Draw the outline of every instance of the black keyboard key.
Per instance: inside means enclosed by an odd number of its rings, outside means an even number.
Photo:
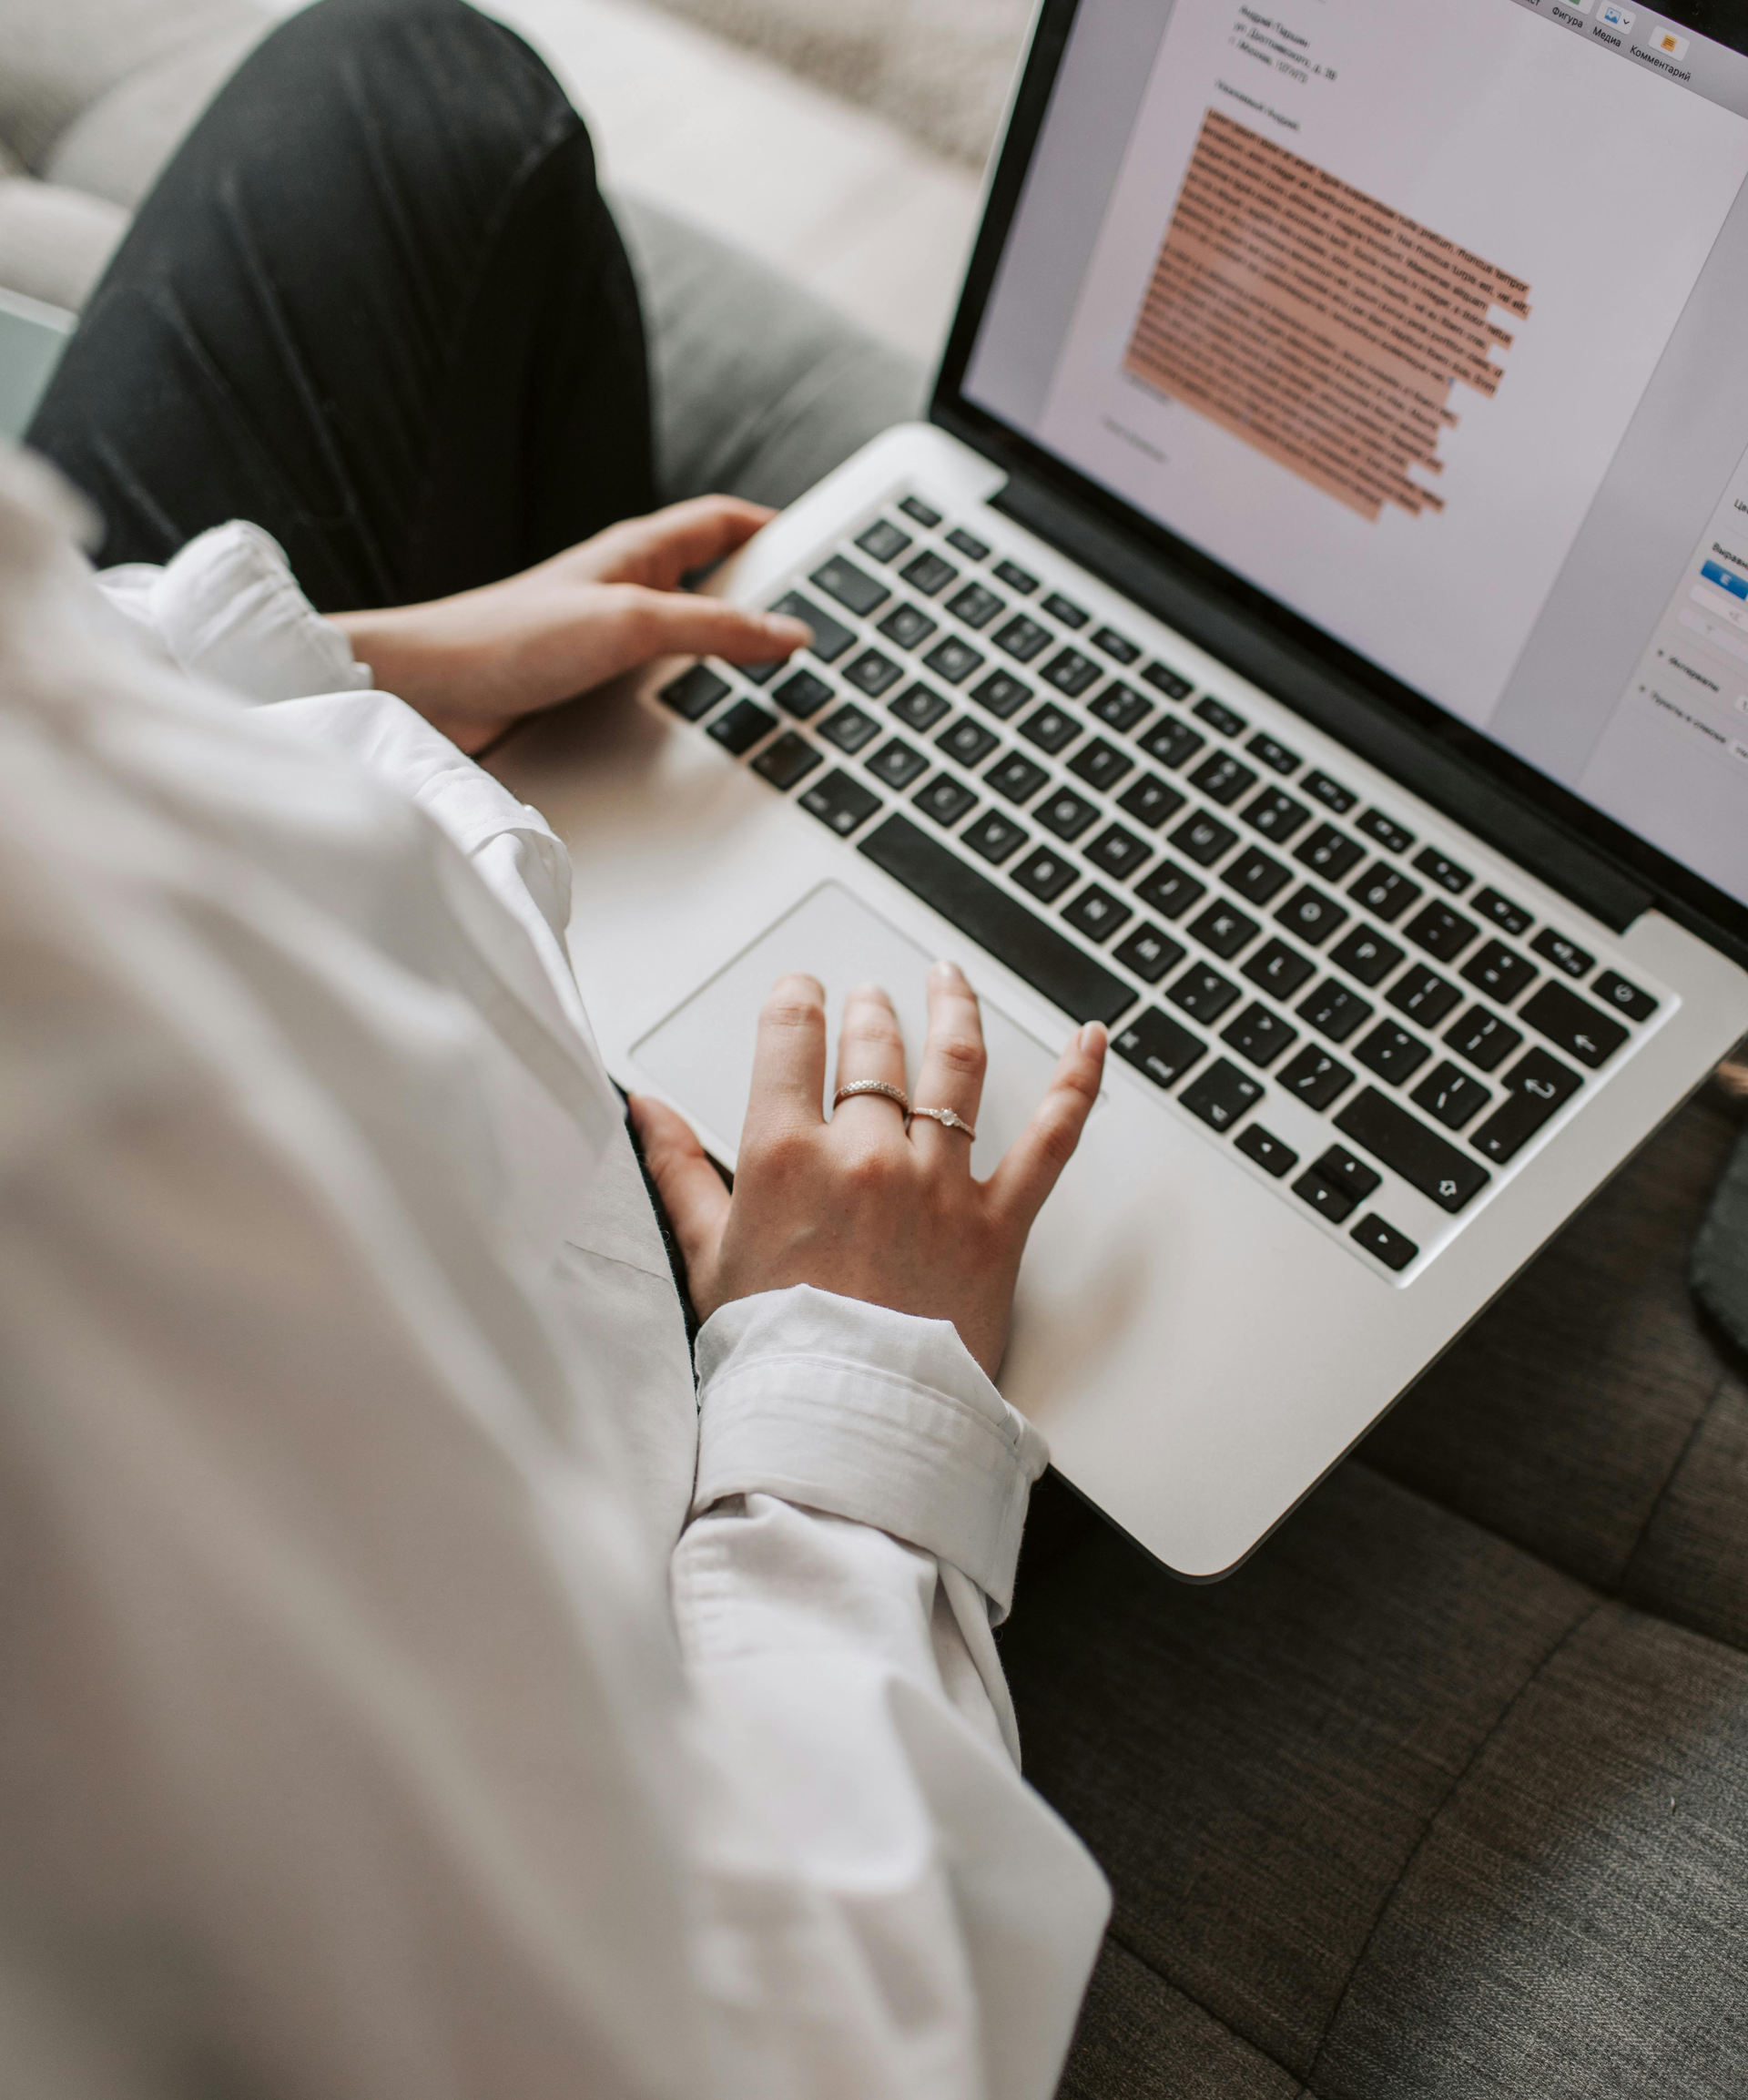
[[[1244,821],[1265,836],[1283,843],[1300,829],[1310,814],[1308,807],[1279,790],[1270,789],[1255,798],[1241,813]]]
[[[1344,1222],[1357,1206],[1358,1198],[1338,1184],[1328,1179],[1314,1166],[1308,1168],[1292,1184],[1293,1191],[1319,1214],[1337,1224]]]
[[[1418,872],[1425,874],[1436,884],[1452,894],[1460,895],[1472,884],[1473,877],[1469,872],[1431,847],[1427,847],[1416,857],[1413,865]]]
[[[1260,1068],[1265,1068],[1298,1039],[1298,1031],[1266,1007],[1252,1002],[1223,1033],[1223,1040]]]
[[[994,644],[1021,662],[1031,662],[1052,639],[1048,629],[1026,616],[1017,615],[993,634]]]
[[[925,596],[934,596],[960,574],[956,567],[936,553],[925,550],[912,558],[900,572],[904,579]]]
[[[1021,681],[1002,671],[994,671],[970,689],[970,697],[988,711],[1001,719],[1007,719],[1032,697],[1032,689]]]
[[[1400,853],[1414,842],[1414,835],[1377,809],[1370,809],[1356,821],[1356,828],[1367,837],[1393,852]]]
[[[1240,1120],[1263,1096],[1265,1089],[1262,1084],[1223,1058],[1205,1070],[1180,1096],[1183,1106],[1217,1131],[1225,1132]]]
[[[1248,847],[1224,870],[1223,880],[1248,902],[1260,906],[1268,902],[1291,878],[1288,870],[1259,848]]]
[[[1236,842],[1237,833],[1234,829],[1210,817],[1193,811],[1170,835],[1171,841],[1201,866],[1210,866]]]
[[[778,599],[769,609],[777,614],[799,619],[811,629],[810,652],[820,660],[830,664],[854,644],[855,634],[841,623],[797,592],[790,591]]]
[[[900,647],[910,649],[919,646],[936,631],[939,623],[916,607],[901,602],[879,622],[877,631]]]
[[[1046,702],[1019,725],[1019,733],[1039,748],[1052,754],[1059,752],[1081,734],[1081,725],[1064,710]]]
[[[1186,952],[1183,946],[1150,923],[1144,922],[1121,943],[1114,952],[1114,959],[1150,984],[1155,984],[1184,957]]]
[[[1350,1069],[1307,1043],[1276,1075],[1278,1084],[1315,1110],[1326,1108],[1351,1084],[1354,1075]]]
[[[1264,732],[1259,731],[1245,745],[1247,752],[1258,758],[1265,766],[1286,777],[1296,770],[1302,762],[1296,754]]]
[[[1180,700],[1187,697],[1194,688],[1192,683],[1172,668],[1155,661],[1148,665],[1141,673],[1142,678],[1172,699]]]
[[[1193,1018],[1212,1025],[1239,996],[1238,987],[1204,963],[1194,963],[1167,990],[1166,996]]]
[[[1353,1051],[1357,1061],[1395,1086],[1404,1083],[1423,1065],[1431,1054],[1429,1045],[1392,1022],[1381,1022]]]
[[[1472,908],[1485,919],[1499,926],[1516,937],[1524,934],[1533,922],[1533,915],[1490,887],[1479,892],[1472,901]]]
[[[1142,749],[1170,770],[1176,770],[1203,748],[1206,739],[1178,718],[1169,717],[1158,723],[1139,739]]]
[[[1205,910],[1188,927],[1190,935],[1223,960],[1231,960],[1261,931],[1257,922],[1234,907],[1216,901]]]
[[[891,595],[889,586],[869,575],[842,556],[833,556],[811,574],[810,581],[854,612],[866,617]]]
[[[1365,856],[1365,849],[1333,825],[1326,823],[1317,827],[1295,851],[1295,858],[1332,882],[1339,882]]]
[[[955,527],[946,535],[947,543],[972,561],[981,561],[987,557],[991,550],[988,544],[977,538],[963,527]]]
[[[1118,800],[1118,806],[1127,814],[1152,829],[1155,829],[1184,807],[1186,798],[1156,775],[1148,773],[1133,784]]]
[[[1152,850],[1149,844],[1120,826],[1112,824],[1083,850],[1088,859],[1105,872],[1121,880],[1127,880],[1148,857]]]
[[[1045,902],[1052,902],[1072,885],[1078,876],[1078,870],[1066,857],[1047,847],[1041,847],[1029,855],[1013,872],[1013,878],[1019,885]]]
[[[1628,1040],[1628,1030],[1617,1020],[1560,984],[1546,982],[1521,1007],[1519,1017],[1559,1047],[1593,1069],[1601,1065]]]
[[[1005,609],[1005,602],[980,582],[967,585],[948,602],[946,609],[968,627],[978,630]]]
[[[877,650],[869,648],[862,651],[846,667],[843,675],[846,680],[870,698],[879,697],[903,676],[901,667]]]
[[[1355,926],[1330,952],[1331,963],[1345,970],[1367,987],[1376,986],[1401,963],[1405,953],[1399,946],[1364,924]]]
[[[1387,1002],[1400,1012],[1417,1020],[1422,1026],[1434,1027],[1461,1002],[1462,993],[1428,966],[1417,964],[1410,968],[1387,994]]]
[[[1133,768],[1134,761],[1123,751],[1102,738],[1097,738],[1082,748],[1070,763],[1068,770],[1087,781],[1100,791],[1109,793]]]
[[[1490,1090],[1447,1060],[1440,1062],[1414,1091],[1410,1098],[1446,1128],[1458,1130],[1491,1100]]]
[[[974,718],[963,715],[940,732],[935,739],[937,746],[967,768],[974,768],[983,762],[997,747],[999,739],[995,734]]]
[[[1525,957],[1499,941],[1489,941],[1469,960],[1460,973],[1464,979],[1502,1004],[1510,1004],[1537,976],[1534,966]]]
[[[922,658],[924,665],[949,683],[959,684],[982,665],[984,659],[981,653],[956,637],[946,637]]]
[[[1593,955],[1551,928],[1544,927],[1530,944],[1534,952],[1572,978],[1580,979],[1589,974],[1595,962]]]
[[[1426,905],[1404,928],[1406,937],[1441,962],[1452,962],[1471,943],[1479,930],[1475,923],[1441,903],[1432,902]]]
[[[1322,892],[1308,885],[1303,885],[1274,913],[1277,921],[1314,946],[1320,944],[1344,924],[1350,915],[1345,908]]]
[[[890,738],[864,763],[878,778],[893,790],[903,790],[927,770],[929,762],[925,755],[899,739]]]
[[[1059,594],[1052,593],[1042,601],[1042,610],[1072,629],[1078,629],[1085,625],[1090,616],[1082,607]]]
[[[1243,965],[1243,975],[1283,999],[1289,997],[1315,974],[1316,965],[1282,941],[1273,938]]]
[[[975,793],[954,777],[942,772],[920,788],[912,798],[913,803],[944,828],[950,828],[959,822],[976,804],[978,799]]]
[[[1142,652],[1138,646],[1127,637],[1108,627],[1102,627],[1094,632],[1091,638],[1092,645],[1115,660],[1126,666],[1132,665],[1137,661]]]
[[[940,525],[942,521],[940,514],[917,496],[908,495],[900,501],[899,508],[915,521],[926,528],[931,529]]]
[[[1353,809],[1357,800],[1357,796],[1326,773],[1316,770],[1306,776],[1301,784],[1305,790],[1316,800],[1337,813],[1344,815]]]
[[[1113,1049],[1162,1088],[1169,1088],[1204,1055],[1206,1046],[1201,1039],[1157,1009],[1148,1008],[1113,1037]]]
[[[777,724],[777,717],[750,699],[743,698],[718,716],[709,725],[706,732],[735,755],[743,755]]]
[[[916,680],[888,703],[889,711],[918,732],[925,732],[950,712],[950,703],[925,684]]]
[[[1256,783],[1257,774],[1229,753],[1215,752],[1202,763],[1191,776],[1192,783],[1221,806],[1230,806]]]
[[[1010,559],[1004,559],[996,565],[993,573],[997,579],[1021,595],[1029,595],[1038,587],[1040,579]]]
[[[1419,1250],[1417,1245],[1375,1213],[1369,1213],[1353,1228],[1350,1237],[1392,1271],[1400,1272],[1413,1261]]]
[[[1064,920],[1094,943],[1103,942],[1116,933],[1133,914],[1132,908],[1096,884],[1092,884],[1062,909]]]
[[[1485,1156],[1501,1164],[1510,1159],[1582,1086],[1580,1076],[1539,1048],[1531,1048],[1504,1078],[1505,1096],[1493,1115],[1475,1131],[1469,1142]]]
[[[1325,981],[1304,1000],[1296,1011],[1329,1041],[1342,1042],[1369,1017],[1374,1011],[1368,1003],[1333,979]]]
[[[1001,864],[1026,841],[1029,835],[1021,826],[999,812],[988,811],[961,835],[961,842],[993,864]]]
[[[833,698],[832,688],[824,681],[807,670],[797,670],[773,688],[771,696],[777,706],[793,717],[802,719],[808,719]]]
[[[1458,1212],[1491,1179],[1488,1172],[1406,1109],[1374,1088],[1367,1087],[1335,1116],[1336,1128],[1448,1212]]]
[[[664,704],[688,721],[697,722],[733,690],[729,683],[700,662],[663,688],[658,696]]]
[[[1050,684],[1071,698],[1077,698],[1087,690],[1102,675],[1100,666],[1076,649],[1063,648],[1042,668],[1042,676]]]
[[[1443,1041],[1480,1070],[1491,1072],[1523,1041],[1521,1033],[1479,1004],[1471,1006],[1444,1035]]]
[[[1089,711],[1106,725],[1123,733],[1128,733],[1153,709],[1152,704],[1122,681],[1113,680],[1088,703]]]
[[[1039,805],[1034,813],[1046,829],[1063,840],[1073,840],[1092,822],[1098,814],[1096,804],[1070,790],[1059,789]]]
[[[1349,893],[1376,916],[1391,923],[1424,893],[1421,886],[1383,862],[1377,862],[1349,887]]]
[[[1377,1170],[1341,1147],[1332,1145],[1313,1164],[1314,1170],[1334,1186],[1342,1189],[1357,1201],[1366,1199],[1381,1186],[1381,1177]]]
[[[879,799],[860,782],[840,770],[834,770],[803,792],[798,803],[839,835],[847,837],[880,807]]]
[[[1235,1141],[1235,1147],[1275,1178],[1280,1178],[1297,1164],[1298,1155],[1261,1125],[1254,1122],[1246,1126]]]
[[[1175,919],[1206,893],[1206,884],[1167,859],[1163,861],[1137,885],[1136,892],[1141,901],[1168,918]]]
[[[861,749],[879,733],[879,726],[875,719],[852,704],[846,703],[819,725],[819,733],[846,752],[854,753]]]
[[[1135,1002],[1135,993],[1105,966],[967,864],[955,851],[928,834],[904,815],[892,815],[859,842],[860,851],[1001,963],[1079,1022],[1096,1019],[1111,1025]]]
[[[1598,979],[1592,988],[1595,997],[1611,1010],[1623,1014],[1631,1022],[1644,1022],[1657,1011],[1658,1001],[1612,971],[1607,971]]]
[[[794,730],[787,730],[753,760],[751,769],[780,790],[786,790],[793,787],[821,762],[822,755],[808,740]]]
[[[1247,726],[1247,719],[1211,696],[1204,696],[1194,707],[1194,711],[1199,718],[1208,722],[1221,733],[1228,737],[1237,737]]]
[[[992,790],[1017,805],[1022,805],[1050,779],[1047,770],[1034,761],[1011,752],[990,768],[983,777]]]
[[[911,536],[889,521],[882,519],[869,526],[856,540],[856,545],[873,558],[883,564],[889,563],[912,544]]]

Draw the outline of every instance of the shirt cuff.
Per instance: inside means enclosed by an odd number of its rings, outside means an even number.
[[[1044,1439],[1002,1397],[970,1355],[952,1325],[799,1286],[733,1301],[712,1315],[698,1334],[699,1453],[693,1514],[731,1495],[762,1493],[879,1528],[961,1570],[989,1598],[998,1620],[1008,1612],[1031,1485],[1049,1462]]]

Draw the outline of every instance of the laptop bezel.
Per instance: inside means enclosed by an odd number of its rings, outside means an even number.
[[[1515,858],[1617,932],[1651,903],[1748,968],[1748,908],[1438,705],[1113,494],[966,397],[963,382],[1081,0],[1042,0],[986,192],[984,209],[932,392],[928,419],[1004,469],[1010,484],[995,502],[1286,704],[1338,737],[1408,788]],[[1677,18],[1711,14],[1702,0],[1663,11]],[[1715,36],[1717,24],[1692,25]]]

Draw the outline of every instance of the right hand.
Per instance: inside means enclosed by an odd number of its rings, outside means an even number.
[[[1004,1351],[1019,1262],[1032,1221],[1073,1151],[1099,1089],[1105,1051],[1103,1026],[1091,1023],[1072,1038],[1033,1117],[986,1181],[971,1176],[969,1137],[922,1117],[907,1126],[898,1103],[876,1095],[851,1096],[828,1120],[822,1113],[827,1049],[823,990],[813,978],[797,974],[779,981],[761,1014],[752,1086],[732,1198],[687,1126],[676,1112],[646,1097],[633,1097],[632,1115],[686,1259],[692,1297],[701,1318],[739,1297],[801,1283],[925,1317],[950,1320],[984,1371],[993,1377]],[[928,976],[929,1025],[914,1100],[950,1109],[975,1125],[986,1059],[977,998],[956,966],[940,963]],[[836,1085],[866,1078],[904,1086],[905,1055],[898,1018],[884,991],[865,985],[845,999]]]

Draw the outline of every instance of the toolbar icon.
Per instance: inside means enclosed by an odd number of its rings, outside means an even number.
[[[1666,27],[1648,38],[1650,48],[1662,55],[1678,60],[1684,56],[1689,47],[1689,40]]]
[[[1625,34],[1631,32],[1636,18],[1632,13],[1609,0],[1605,0],[1598,13],[1598,21],[1611,29]]]

